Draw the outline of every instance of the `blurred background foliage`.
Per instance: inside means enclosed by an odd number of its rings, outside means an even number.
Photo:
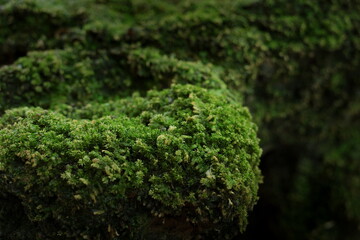
[[[249,108],[259,128],[259,136],[264,150],[260,167],[264,176],[264,182],[260,188],[260,199],[250,216],[247,231],[236,239],[254,239],[266,237],[291,240],[304,239],[360,239],[360,80],[360,0],[298,0],[294,1],[276,0],[205,0],[81,0],[77,1],[43,0],[0,0],[0,111],[20,106],[38,106],[55,109],[64,104],[80,107],[90,102],[100,103],[129,95],[135,91],[142,95],[149,89],[163,89],[175,82],[197,83],[221,89],[225,82],[230,91],[229,96]]]

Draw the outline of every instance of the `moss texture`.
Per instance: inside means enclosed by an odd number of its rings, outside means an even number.
[[[187,224],[193,236],[205,236],[209,234],[215,238],[223,239],[223,230],[234,224],[243,230],[246,225],[247,212],[252,209],[257,199],[258,184],[261,180],[258,167],[260,154],[259,141],[256,136],[256,126],[251,122],[248,110],[204,89],[190,85],[175,85],[167,90],[149,92],[145,98],[136,97],[87,108],[72,114],[72,119],[55,112],[38,108],[21,108],[8,111],[1,119],[1,182],[3,194],[13,196],[20,200],[34,226],[33,230],[40,238],[58,237],[100,237],[111,238],[117,235],[138,238],[143,235],[147,236],[144,228],[153,221],[166,222],[168,217],[182,224]],[[158,224],[164,237],[172,232]],[[237,233],[236,227],[230,231]],[[84,117],[94,119],[87,121]],[[228,231],[228,236],[234,234]]]
[[[57,191],[55,195],[46,195],[48,210],[37,209],[30,201],[34,192],[29,192],[19,183],[33,177],[38,168],[18,163],[26,160],[27,155],[17,156],[6,141],[12,141],[16,149],[25,149],[35,155],[37,143],[42,142],[49,153],[64,153],[63,166],[74,160],[75,167],[82,169],[73,155],[62,148],[54,149],[40,136],[35,137],[40,130],[59,144],[72,143],[77,139],[71,134],[77,128],[88,126],[89,131],[107,131],[130,150],[129,161],[135,164],[138,158],[143,161],[156,153],[165,163],[177,160],[176,147],[189,147],[193,144],[176,142],[181,131],[203,134],[203,140],[215,148],[226,150],[227,146],[252,151],[244,146],[247,140],[253,141],[254,155],[258,150],[255,135],[248,135],[247,131],[255,131],[252,121],[259,126],[259,137],[264,151],[260,167],[265,177],[259,193],[260,200],[250,217],[248,230],[237,238],[318,239],[358,239],[360,223],[360,172],[358,144],[360,140],[360,98],[358,77],[360,73],[360,2],[356,0],[338,0],[324,1],[298,0],[290,2],[283,0],[205,0],[160,0],[83,0],[79,1],[37,0],[0,0],[0,101],[2,152],[0,178],[6,188],[1,190],[0,225],[0,236],[8,234],[22,222],[22,227],[9,239],[27,239],[35,236],[31,229],[44,229],[40,239],[55,233],[52,229],[59,229],[63,237],[81,237],[115,238],[116,233],[135,239],[181,238],[186,239],[214,236],[230,239],[240,229],[245,229],[248,210],[254,205],[260,176],[257,167],[259,162],[236,150],[226,157],[230,162],[217,156],[221,163],[251,163],[252,181],[234,185],[247,186],[252,190],[236,192],[242,204],[227,196],[226,185],[215,185],[215,189],[225,189],[224,195],[220,195],[215,205],[210,201],[190,200],[182,195],[178,198],[186,202],[208,204],[211,214],[200,207],[200,213],[185,207],[170,208],[150,193],[152,169],[149,162],[142,162],[148,172],[143,177],[147,181],[141,194],[151,199],[149,207],[141,205],[143,198],[134,203],[125,198],[122,203],[132,209],[121,214],[137,216],[116,226],[105,224],[110,220],[119,221],[110,200],[105,198],[100,201],[106,209],[104,214],[93,216],[90,209],[97,204],[91,199],[86,205],[74,200],[68,207],[83,206],[83,222],[75,212],[70,222],[63,221],[65,200],[57,200],[56,194],[74,195],[73,190]],[[205,113],[222,120],[213,124],[220,127],[215,132],[226,138],[210,144],[214,140],[206,120]],[[135,139],[147,140],[145,154],[132,155]],[[118,139],[116,130],[106,129],[105,124],[122,128],[139,126]],[[209,170],[182,169],[196,180]],[[167,149],[156,145],[159,136],[165,143],[169,137],[175,141]],[[183,116],[175,111],[200,115],[181,124]],[[30,140],[14,137],[20,131],[38,142],[33,146]],[[246,124],[248,130],[243,132],[236,128],[233,121]],[[100,227],[96,230],[86,229],[86,221],[92,221]],[[176,192],[172,187],[185,190],[185,185],[168,184],[171,194]],[[231,214],[220,215],[221,206],[231,207]],[[101,152],[108,140],[100,138],[91,141],[104,141],[95,152]],[[161,133],[169,130],[170,124],[178,129],[168,136]],[[24,179],[7,182],[7,173],[14,179],[20,174]],[[66,180],[56,179],[59,188],[66,188]],[[91,181],[96,181],[102,170],[88,168],[97,173]],[[248,106],[253,117],[251,120],[242,105]],[[134,178],[126,183],[129,189],[137,182]],[[225,165],[231,175],[237,172],[229,165]],[[196,153],[207,159],[208,150]],[[213,163],[211,159],[200,163],[208,167]],[[247,174],[230,178],[246,180]],[[37,122],[36,115],[45,121],[43,126]],[[51,223],[43,226],[46,217],[53,219]],[[84,166],[83,174],[92,176]],[[7,216],[19,216],[11,222]],[[36,213],[44,219],[35,221]],[[62,140],[55,137],[64,131]],[[100,154],[116,161],[107,153]],[[171,153],[171,161],[163,153]],[[83,185],[79,191],[91,189]],[[75,144],[81,153],[84,147]],[[206,222],[200,215],[208,214]],[[57,125],[64,125],[65,129],[57,129]],[[85,138],[86,130],[78,134]],[[173,229],[173,235],[164,229]],[[155,206],[160,210],[151,212]],[[231,136],[238,131],[238,137]],[[44,180],[41,184],[50,184]]]

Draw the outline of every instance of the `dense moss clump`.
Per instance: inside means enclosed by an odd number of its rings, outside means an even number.
[[[62,50],[54,50],[30,52],[27,57],[22,57],[12,64],[0,68],[0,111],[13,107],[27,105],[46,107],[53,107],[59,104],[66,103],[74,105],[80,105],[90,101],[104,102],[105,100],[127,96],[135,91],[143,93],[151,88],[164,89],[175,83],[196,85],[211,89],[225,90],[226,86],[220,78],[218,73],[214,71],[212,65],[205,65],[199,62],[184,61],[162,54],[158,50],[149,48],[140,49],[129,46],[125,46],[117,51],[112,53],[107,50],[90,51],[79,47]]]
[[[102,124],[125,127],[140,126],[136,129],[122,132],[124,148],[134,151],[135,139],[148,140],[146,155],[137,154],[133,161],[148,159],[156,153],[167,164],[168,159],[161,152],[174,154],[168,156],[177,159],[175,146],[191,147],[193,143],[169,145],[169,149],[157,145],[157,138],[165,133],[178,140],[178,131],[201,132],[212,139],[207,120],[197,117],[180,126],[176,125],[176,131],[168,134],[167,129],[184,119],[173,110],[175,102],[181,104],[176,111],[204,110],[214,106],[214,116],[226,120],[220,109],[228,114],[229,121],[224,126],[231,126],[233,119],[245,119],[251,124],[241,105],[248,106],[254,121],[259,127],[259,137],[264,150],[260,167],[266,179],[259,192],[260,200],[250,217],[248,230],[237,238],[261,239],[266,238],[298,240],[307,239],[358,239],[360,222],[360,168],[358,144],[360,140],[360,83],[358,79],[360,72],[360,0],[298,0],[290,2],[283,0],[99,0],[0,0],[0,92],[1,138],[18,146],[43,153],[30,145],[27,139],[8,138],[21,130],[33,137],[37,134],[25,126],[33,126],[47,134],[57,128],[54,120],[67,127],[69,135],[79,124],[95,131],[108,131]],[[0,189],[0,237],[9,235],[21,223],[21,228],[11,235],[11,239],[34,239],[34,230],[42,232],[41,238],[58,232],[71,238],[84,236],[115,237],[114,229],[128,238],[161,238],[160,236],[189,238],[226,235],[238,230],[239,220],[229,220],[236,215],[245,222],[247,212],[254,203],[259,176],[254,159],[252,167],[253,179],[250,185],[252,191],[240,194],[240,200],[250,196],[240,213],[235,211],[216,220],[214,213],[205,225],[196,209],[187,222],[181,213],[192,210],[185,207],[176,208],[171,219],[169,209],[148,193],[152,207],[135,205],[144,199],[133,202],[123,199],[131,211],[122,214],[138,216],[117,226],[104,224],[110,219],[116,220],[120,216],[105,210],[104,215],[90,215],[90,205],[80,204],[83,199],[72,202],[68,207],[83,206],[84,215],[74,215],[68,223],[62,214],[59,221],[55,219],[55,195],[47,201],[51,215],[41,215],[28,200],[37,194],[20,187],[13,182],[6,182],[7,172],[20,170],[25,182],[39,168],[18,164],[25,156],[15,156],[16,150],[1,160],[8,165],[0,174],[7,189]],[[79,168],[78,159],[62,148],[52,148],[48,151],[64,153],[64,165],[75,160],[74,168]],[[221,195],[223,199],[214,207],[209,199],[212,210],[236,205],[232,198],[226,203],[227,196]],[[240,130],[235,127],[231,129],[217,129],[227,140],[236,139],[232,134]],[[58,144],[73,143],[76,137],[64,134]],[[43,125],[33,122],[37,114],[51,122]],[[203,176],[205,170],[193,169],[194,178]],[[109,209],[115,206],[105,205],[113,201],[104,197],[100,202]],[[201,102],[200,106],[189,98],[191,92]],[[97,230],[86,229],[85,224],[100,225]],[[149,162],[142,162],[149,171],[142,178],[150,177]],[[171,193],[175,193],[174,186],[184,190],[184,185],[172,184]],[[8,152],[11,146],[0,142],[4,148],[1,153]],[[57,179],[56,183],[64,188],[66,181]],[[43,216],[39,221],[32,217],[34,212]],[[174,225],[179,225],[173,236],[169,232]],[[207,152],[188,151],[206,157]],[[225,150],[221,140],[215,144]],[[150,186],[154,183],[146,182],[143,191]],[[151,212],[155,205],[161,212]],[[100,153],[109,157],[111,161],[116,161],[107,153]],[[244,156],[234,150],[233,156]],[[52,220],[45,226],[45,218]],[[90,174],[83,165],[84,174]],[[235,142],[225,142],[233,147]],[[46,141],[39,135],[39,142]],[[74,194],[71,189],[63,192]],[[136,232],[141,235],[125,235]],[[17,217],[10,221],[9,215]],[[89,204],[97,205],[92,199]]]
[[[149,236],[174,237],[180,239],[211,234],[212,238],[226,239],[246,226],[247,211],[251,210],[257,199],[258,184],[261,179],[258,167],[260,152],[255,125],[251,122],[248,110],[204,89],[187,85],[175,85],[168,90],[150,92],[145,98],[136,97],[96,107],[96,117],[89,107],[69,118],[58,113],[37,108],[22,108],[9,111],[1,118],[0,150],[1,191],[6,196],[13,196],[20,200],[38,238],[60,237],[109,238],[116,236],[139,238]],[[81,119],[84,114],[96,119],[92,120]],[[167,227],[176,224],[175,229]],[[228,230],[234,224],[239,226]],[[13,209],[4,209],[5,213]],[[74,120],[75,115],[80,119]]]

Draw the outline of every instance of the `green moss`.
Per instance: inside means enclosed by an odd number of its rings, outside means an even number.
[[[155,49],[144,49],[128,46],[112,52],[105,50],[89,51],[79,47],[71,49],[31,52],[25,57],[20,58],[13,64],[0,68],[0,77],[2,81],[0,85],[0,102],[2,102],[0,110],[4,110],[11,107],[26,105],[39,106],[47,108],[54,107],[59,104],[71,104],[79,106],[91,101],[103,102],[108,99],[128,96],[134,91],[144,92],[149,89],[155,88],[160,89],[168,88],[172,84],[191,84],[217,90],[231,96],[227,91],[224,83],[211,65],[205,65],[199,62],[182,61],[170,56],[163,55]]]
[[[174,85],[170,89],[161,91],[151,91],[145,98],[137,97],[96,107],[99,118],[91,120],[68,118],[58,113],[37,108],[22,108],[9,111],[1,118],[0,142],[1,146],[0,157],[1,185],[4,193],[13,195],[20,199],[28,217],[42,237],[60,236],[73,237],[86,236],[93,237],[99,235],[109,237],[114,232],[128,236],[146,231],[142,224],[149,224],[153,221],[166,221],[174,218],[180,224],[187,224],[193,235],[210,235],[224,239],[219,232],[233,224],[238,225],[238,229],[244,230],[247,222],[247,212],[251,210],[257,199],[258,184],[261,180],[258,164],[261,151],[258,145],[259,141],[256,136],[256,126],[251,122],[248,110],[204,89],[188,85]],[[89,108],[83,111],[92,115],[94,111]],[[167,230],[163,226],[162,235],[166,235]],[[56,231],[53,226],[60,226]],[[107,228],[113,229],[108,233]],[[113,105],[110,111],[109,104]],[[236,233],[236,228],[231,230]]]
[[[26,54],[29,49],[44,49],[56,45],[64,33],[72,26],[78,26],[82,24],[83,18],[80,13],[71,13],[65,8],[59,5],[45,4],[48,6],[42,6],[48,1],[28,1],[12,0],[0,5],[0,53],[2,57],[0,61],[0,65],[13,62],[17,58]]]
[[[32,52],[26,57],[20,58],[12,65],[5,66],[0,69],[1,86],[0,84],[1,94],[2,110],[11,107],[25,105],[32,105],[46,107],[50,107],[56,104],[63,103],[70,103],[77,104],[92,100],[103,101],[108,97],[110,93],[115,91],[120,92],[119,96],[125,96],[130,84],[128,77],[124,74],[122,69],[117,68],[118,64],[109,58],[105,52],[101,51],[94,53],[78,50],[53,50],[37,52]]]
[[[11,64],[0,69],[0,111],[19,106],[39,106],[57,111],[73,119],[93,119],[97,121],[104,116],[126,115],[131,118],[137,118],[141,112],[151,109],[143,95],[150,89],[163,90],[175,84],[191,84],[208,89],[211,94],[226,97],[230,103],[241,102],[248,106],[259,128],[259,133],[265,153],[263,158],[265,177],[259,208],[256,214],[252,232],[258,238],[259,229],[269,229],[266,237],[293,239],[332,239],[340,238],[356,239],[360,219],[358,202],[359,196],[358,136],[359,100],[359,89],[360,41],[359,32],[360,20],[358,0],[343,1],[339,0],[323,1],[299,0],[292,2],[282,0],[250,1],[207,0],[119,1],[106,0],[60,1],[27,0],[23,1],[1,1],[0,42],[2,46],[0,64]],[[162,228],[156,229],[160,222],[154,221],[151,227],[154,239],[161,238]],[[159,97],[161,103],[149,102],[159,107],[166,103],[166,98]],[[278,210],[264,214],[270,207]],[[134,95],[129,99],[118,99]],[[179,232],[188,232],[180,228]]]

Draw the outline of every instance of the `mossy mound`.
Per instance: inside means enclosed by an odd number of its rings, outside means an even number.
[[[360,73],[360,4],[358,0],[336,0],[326,1],[298,0],[291,2],[283,0],[205,0],[160,0],[83,0],[79,1],[37,0],[0,0],[0,114],[10,110],[6,116],[17,114],[13,107],[40,107],[44,110],[25,110],[57,115],[64,122],[106,121],[106,116],[114,116],[131,125],[147,109],[153,109],[146,102],[151,102],[160,108],[164,103],[155,103],[151,96],[172,93],[174,84],[200,88],[215,98],[223,98],[223,105],[247,105],[259,130],[259,135],[264,152],[260,167],[266,179],[260,190],[260,201],[251,217],[248,231],[239,238],[316,239],[357,239],[359,235],[360,211],[358,202],[360,198],[359,183],[360,172],[358,143],[360,134],[360,98],[358,77]],[[5,223],[9,213],[3,214],[4,209],[13,209],[12,215],[20,216],[14,222],[24,222],[23,228],[13,235],[14,239],[27,238],[27,210],[21,207],[23,203],[14,195],[0,196],[5,205],[0,212],[1,224]],[[166,225],[156,220],[150,225],[156,239],[161,238],[161,232],[178,224],[178,219],[168,220]],[[187,222],[174,232],[185,232],[195,239],[189,232]],[[229,234],[234,227],[230,223],[220,232]],[[150,131],[147,125],[144,131]]]
[[[135,91],[143,94],[150,89],[166,89],[172,84],[191,84],[209,89],[217,89],[230,96],[225,85],[211,65],[205,65],[199,62],[184,61],[162,54],[158,50],[151,48],[136,48],[132,46],[125,46],[111,52],[107,49],[91,51],[79,47],[55,50],[29,52],[27,56],[20,58],[12,64],[0,68],[0,104],[0,112],[11,107],[24,106],[39,106],[48,108],[64,103],[81,106],[90,101],[102,102],[111,99],[129,96]]]
[[[227,238],[246,226],[247,212],[252,209],[257,199],[258,185],[261,179],[258,167],[260,154],[259,141],[256,136],[256,127],[251,121],[248,110],[204,89],[188,85],[175,85],[167,90],[150,92],[145,98],[137,97],[87,108],[72,114],[71,118],[55,112],[36,108],[20,108],[9,111],[1,117],[0,148],[1,192],[7,199],[10,195],[20,200],[32,225],[33,237],[42,238],[63,237],[80,239],[97,237],[109,239],[115,237],[140,238],[155,235],[180,239],[198,236],[222,239]],[[166,229],[168,220],[187,228],[184,233]],[[13,208],[4,210],[11,215]],[[222,234],[226,228],[227,234]]]

